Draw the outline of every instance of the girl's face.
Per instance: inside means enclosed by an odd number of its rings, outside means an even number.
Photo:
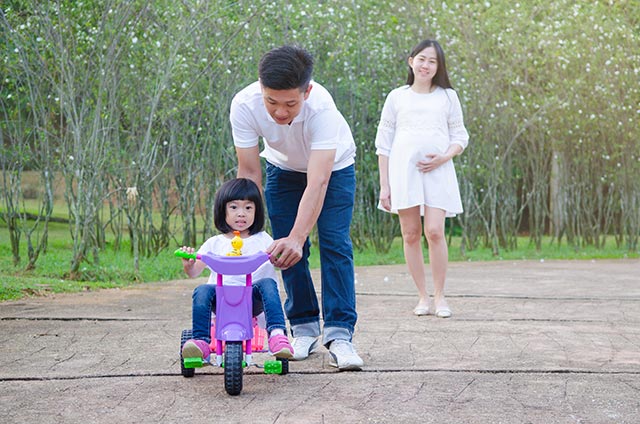
[[[239,231],[243,236],[247,236],[249,232],[249,228],[253,225],[255,217],[255,203],[249,200],[233,200],[226,203],[226,223],[235,231]]]
[[[409,65],[413,71],[415,79],[414,83],[430,83],[436,74],[438,69],[438,65],[437,54],[435,48],[431,46],[424,49],[414,56],[409,58],[408,61]]]

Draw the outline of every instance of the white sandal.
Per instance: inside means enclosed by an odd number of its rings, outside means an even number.
[[[449,307],[447,306],[445,306],[437,309],[435,315],[439,318],[448,318],[452,316],[452,313]]]
[[[429,305],[419,305],[414,308],[413,313],[413,314],[417,316],[421,316],[430,315],[431,311],[430,310]]]

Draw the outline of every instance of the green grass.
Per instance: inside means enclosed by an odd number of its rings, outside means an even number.
[[[631,252],[625,247],[616,247],[612,239],[608,240],[605,247],[601,249],[591,246],[587,246],[577,249],[564,243],[560,245],[551,242],[550,236],[545,238],[540,251],[536,250],[527,237],[518,237],[518,248],[510,251],[503,248],[498,256],[494,256],[490,248],[486,247],[481,247],[471,251],[467,250],[464,257],[460,250],[461,237],[454,237],[449,248],[449,260],[453,262],[464,261],[476,262],[481,261],[508,260],[575,260],[640,258],[640,252]],[[385,264],[405,264],[402,246],[402,240],[397,238],[388,253],[381,254],[371,250],[360,252],[355,252],[354,257],[356,266],[363,266]],[[428,251],[425,247],[423,250],[426,262],[428,260]],[[312,262],[312,266],[318,266],[320,261]]]
[[[53,224],[49,232],[49,250],[38,259],[35,270],[25,271],[25,260],[17,268],[13,265],[9,241],[5,228],[0,227],[1,238],[0,243],[0,301],[15,300],[27,297],[49,295],[55,293],[87,291],[105,288],[124,287],[137,283],[154,282],[185,278],[180,261],[173,256],[173,249],[167,249],[156,257],[140,258],[140,273],[136,274],[133,268],[133,260],[126,243],[119,252],[109,248],[99,254],[99,265],[87,262],[81,266],[79,279],[73,280],[68,278],[72,246],[67,226],[63,224]],[[541,251],[537,251],[529,242],[528,238],[522,236],[518,241],[518,248],[512,251],[502,250],[499,256],[494,256],[489,248],[480,248],[467,252],[464,258],[460,252],[460,238],[455,236],[449,249],[449,261],[535,260],[568,259],[607,259],[640,258],[640,252],[630,252],[624,248],[617,248],[611,238],[602,250],[587,246],[577,250],[563,243],[559,246],[546,238]],[[356,251],[354,257],[356,266],[404,264],[401,239],[396,239],[387,253],[378,253],[372,250]],[[311,268],[319,267],[318,249],[312,245]],[[24,241],[22,257],[27,257]],[[425,247],[425,259],[429,257]]]

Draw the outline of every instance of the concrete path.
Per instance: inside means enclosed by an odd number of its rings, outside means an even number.
[[[328,353],[323,347],[304,362],[291,362],[289,375],[264,375],[256,368],[246,370],[242,394],[233,398],[224,391],[221,368],[198,369],[193,379],[181,377],[178,356],[180,331],[190,326],[190,298],[192,289],[202,280],[184,280],[118,289],[0,303],[0,423],[399,423],[640,423],[640,260],[598,261],[512,261],[450,264],[447,293],[454,315],[449,319],[412,316],[417,295],[404,265],[356,268],[359,321],[354,341],[366,364],[362,372],[339,372],[328,365]],[[258,354],[256,360],[272,359],[265,354]]]

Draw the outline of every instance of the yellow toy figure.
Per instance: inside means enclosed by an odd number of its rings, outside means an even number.
[[[228,256],[241,256],[242,254],[241,249],[243,245],[243,242],[240,236],[240,232],[238,231],[233,231],[233,232],[235,236],[232,238],[231,243],[233,250],[226,255]]]

